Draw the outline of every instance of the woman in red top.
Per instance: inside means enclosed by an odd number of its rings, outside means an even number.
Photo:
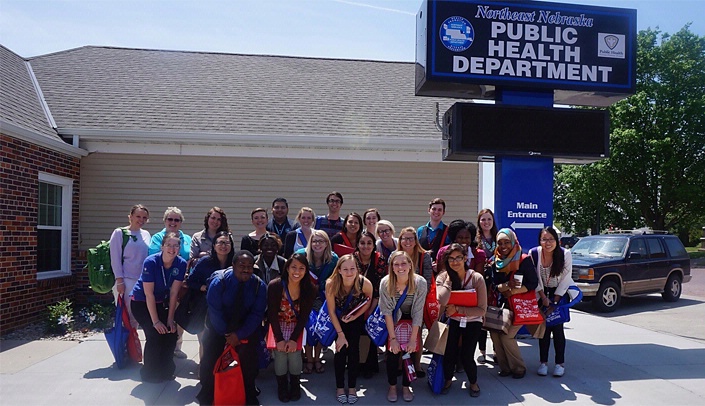
[[[340,256],[353,252],[357,246],[357,243],[362,233],[362,227],[363,221],[361,216],[357,212],[352,212],[345,217],[342,230],[331,238],[331,242],[334,252]]]
[[[308,262],[305,255],[300,253],[295,253],[286,262],[280,277],[273,280],[269,283],[267,293],[268,304],[267,317],[276,346],[274,352],[274,366],[278,389],[278,397],[281,402],[300,399],[301,395],[300,386],[300,374],[302,370],[301,339],[317,293],[316,289],[308,276]]]

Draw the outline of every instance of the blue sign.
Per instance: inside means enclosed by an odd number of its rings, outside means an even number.
[[[522,247],[525,252],[538,245],[538,236],[541,228],[553,225],[553,160],[548,158],[501,157],[495,159],[495,217],[498,228],[511,228],[516,233]]]
[[[636,10],[534,1],[425,0],[417,16],[416,95],[494,99],[493,86],[535,89],[556,89],[556,103],[605,106],[636,91]]]

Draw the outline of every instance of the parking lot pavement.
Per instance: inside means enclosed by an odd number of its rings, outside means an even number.
[[[565,326],[568,343],[566,357],[566,373],[563,378],[541,377],[534,374],[538,363],[538,343],[536,339],[520,340],[520,347],[528,369],[526,377],[520,380],[498,377],[496,366],[481,365],[478,372],[481,395],[476,399],[469,398],[464,374],[457,374],[451,392],[446,396],[432,394],[424,380],[412,384],[416,397],[413,403],[421,405],[511,404],[542,405],[547,403],[649,405],[677,404],[682,405],[705,405],[705,343],[695,340],[633,326],[608,318],[573,310],[572,321]],[[139,382],[139,366],[135,365],[118,371],[112,365],[112,356],[101,334],[81,343],[69,343],[58,341],[38,341],[26,343],[3,343],[0,359],[0,404],[5,405],[187,405],[194,404],[199,385],[196,378],[198,346],[196,338],[186,334],[183,349],[190,357],[184,360],[177,359],[177,377],[175,381],[156,385]],[[334,398],[335,388],[332,364],[332,351],[325,353],[326,373],[302,376],[306,396],[294,404],[336,404]],[[359,405],[386,404],[387,383],[382,362],[381,373],[370,379],[359,379]],[[259,398],[264,405],[278,404],[272,366],[261,372],[257,384],[263,390]],[[691,316],[691,322],[702,322],[702,311],[698,317]],[[429,363],[429,356],[424,356],[423,364]]]

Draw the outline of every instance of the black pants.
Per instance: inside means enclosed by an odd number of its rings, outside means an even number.
[[[132,313],[144,332],[146,338],[143,355],[143,366],[140,372],[142,380],[152,382],[170,379],[174,374],[176,366],[173,359],[173,355],[177,339],[178,338],[176,332],[164,334],[159,334],[154,327],[146,302],[142,301],[132,300],[131,305]],[[166,325],[167,323],[168,312],[163,303],[157,303],[157,311],[159,320]]]
[[[463,329],[458,321],[451,319],[449,323],[449,328],[448,337],[445,350],[443,367],[444,371],[444,376],[446,380],[452,379],[456,362],[450,360],[455,360],[459,357],[465,370],[469,384],[475,384],[477,381],[477,367],[474,358],[474,353],[480,333],[482,330],[482,323],[478,321],[474,322],[468,322]],[[462,336],[462,351],[459,351],[459,341]]]
[[[397,385],[397,374],[399,370],[399,364],[401,357],[406,353],[401,350],[398,354],[394,354],[389,351],[386,351],[386,361],[387,377],[389,385]],[[408,379],[405,371],[402,371],[402,386],[407,387],[411,385]]]
[[[548,359],[551,339],[551,335],[553,335],[555,350],[555,364],[563,364],[565,360],[565,356],[566,340],[564,330],[564,324],[559,324],[550,327],[546,327],[545,335],[539,340],[540,358],[540,363],[547,363]]]
[[[213,372],[214,367],[218,359],[223,353],[226,342],[225,337],[218,334],[211,328],[207,326],[204,332],[203,344],[204,352],[200,365],[200,377],[201,389],[197,397],[198,400],[201,405],[212,405],[214,400],[214,386],[215,382]],[[246,403],[249,405],[259,405],[255,387],[255,382],[258,372],[259,361],[257,348],[259,336],[259,331],[255,331],[248,339],[248,343],[239,345],[236,349],[240,359],[246,396]]]
[[[486,352],[486,348],[487,338],[488,332],[485,330],[481,330],[479,334],[478,343],[478,347],[480,351],[484,353]]]
[[[336,388],[340,389],[345,388],[345,370],[347,364],[348,374],[348,388],[356,388],[356,381],[359,374],[360,365],[359,360],[359,343],[361,334],[364,328],[364,317],[359,317],[348,323],[340,322],[341,328],[349,345],[334,354],[334,363],[336,384]]]

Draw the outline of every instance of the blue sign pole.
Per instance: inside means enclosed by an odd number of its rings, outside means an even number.
[[[495,216],[498,228],[508,227],[515,231],[524,252],[537,245],[539,232],[544,227],[553,225],[553,158],[539,157],[527,157],[497,156],[495,160]],[[553,91],[524,91],[504,90],[498,92],[497,103],[517,105],[549,107],[553,106]],[[541,134],[527,134],[526,137],[537,137]]]

